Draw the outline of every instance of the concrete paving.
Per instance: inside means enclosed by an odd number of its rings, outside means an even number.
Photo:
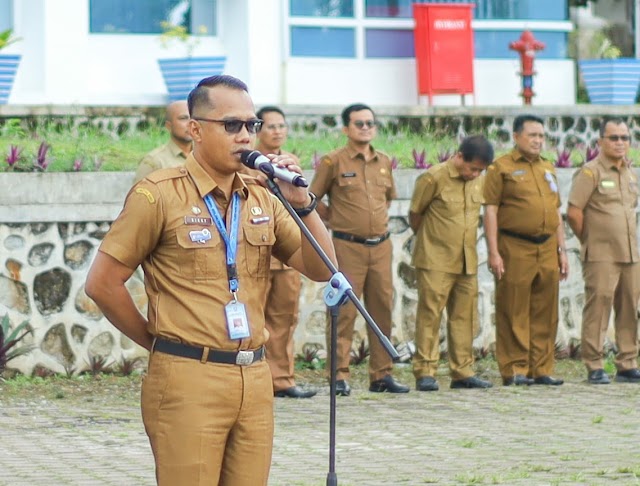
[[[440,392],[420,393],[412,390],[408,395],[373,394],[363,390],[354,390],[352,396],[338,398],[337,473],[340,486],[497,484],[512,485],[640,485],[640,385],[590,386],[581,381],[558,387],[496,388],[488,390],[451,390],[442,382]],[[0,397],[0,486],[114,485],[155,485],[153,461],[137,405],[103,399],[77,404],[62,400],[27,401]],[[328,468],[328,388],[323,388],[317,397],[307,400],[276,399],[276,431],[270,485],[300,486],[325,485]]]

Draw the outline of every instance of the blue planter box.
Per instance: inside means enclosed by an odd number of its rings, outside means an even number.
[[[226,57],[192,57],[190,58],[158,59],[158,61],[168,92],[170,101],[186,100],[189,93],[203,78],[223,73]]]
[[[21,57],[20,55],[0,55],[0,104],[7,104],[8,100]]]
[[[634,104],[640,83],[640,60],[628,58],[613,59],[587,60],[579,61],[580,70],[591,104],[626,105]]]

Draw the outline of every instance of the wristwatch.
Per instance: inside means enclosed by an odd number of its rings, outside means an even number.
[[[304,217],[308,215],[316,209],[318,203],[317,198],[312,192],[308,192],[309,196],[311,197],[311,201],[309,205],[305,207],[301,208],[293,208],[299,217]]]

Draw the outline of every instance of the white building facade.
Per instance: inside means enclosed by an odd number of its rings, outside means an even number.
[[[178,43],[164,48],[159,41],[162,20],[182,25],[197,34],[193,55],[226,56],[225,72],[246,81],[256,104],[311,105],[345,105],[359,100],[375,106],[411,106],[419,104],[414,53],[412,6],[408,0],[0,0],[0,31],[11,27],[22,40],[1,53],[23,55],[8,103],[19,105],[112,105],[117,106],[164,105],[168,96],[157,59],[185,56],[185,46]],[[466,105],[489,106],[521,106],[520,57],[507,47],[527,28],[547,46],[535,56],[534,105],[569,105],[575,103],[575,63],[566,54],[570,28],[568,0],[476,0],[473,23],[475,44],[474,76],[475,96],[466,98]],[[460,105],[460,96],[435,96],[435,105]],[[466,3],[452,0],[430,3]]]

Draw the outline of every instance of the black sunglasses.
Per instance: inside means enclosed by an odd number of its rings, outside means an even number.
[[[361,129],[365,127],[369,128],[373,128],[376,126],[376,122],[373,120],[361,121],[363,120],[357,120],[352,123],[359,129]]]
[[[626,142],[630,141],[630,136],[626,135],[612,135],[603,137],[613,142],[616,142],[620,140],[624,142]]]
[[[259,119],[243,120],[233,118],[224,120],[204,118],[193,118],[194,120],[224,124],[225,131],[230,134],[237,134],[241,131],[243,126],[246,127],[248,133],[255,134],[259,131],[262,125],[263,121]]]

